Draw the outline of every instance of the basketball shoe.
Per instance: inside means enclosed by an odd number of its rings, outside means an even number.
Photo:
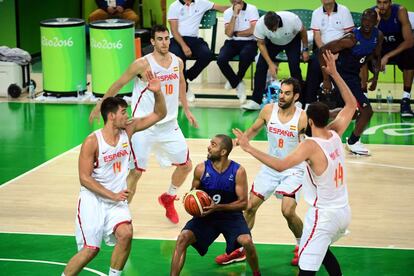
[[[245,248],[241,249],[240,248],[235,250],[229,254],[224,253],[224,254],[217,256],[215,260],[217,264],[223,265],[230,264],[236,262],[240,262],[245,260],[246,258],[246,254],[244,249]]]
[[[168,195],[167,193],[163,193],[162,195],[158,197],[158,200],[161,205],[166,209],[166,216],[172,223],[176,224],[179,222],[179,218],[174,206],[174,201],[176,200],[177,196],[175,195]]]

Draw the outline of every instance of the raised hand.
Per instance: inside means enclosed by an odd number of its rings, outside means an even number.
[[[236,143],[244,150],[246,150],[250,145],[249,140],[246,134],[239,129],[237,128],[236,128],[232,130],[233,133],[236,137]]]
[[[148,90],[149,90],[154,93],[155,92],[159,92],[161,89],[161,83],[159,79],[155,76],[154,75],[152,71],[148,70],[145,73],[146,78],[148,82]]]
[[[335,62],[338,56],[338,54],[331,54],[333,53],[329,50],[328,50],[322,54],[326,64],[325,66],[322,66],[322,68],[327,74],[332,75],[337,73],[336,67],[336,63]]]

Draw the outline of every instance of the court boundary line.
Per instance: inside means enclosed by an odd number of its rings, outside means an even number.
[[[387,247],[375,246],[353,245],[345,245],[333,244],[332,247],[345,247],[352,248],[375,249],[389,249],[413,251],[414,249],[414,248],[389,246]],[[68,234],[48,233],[44,233],[36,232],[32,233],[26,232],[5,232],[0,230],[0,234],[9,234],[32,235],[55,236],[71,237],[75,238],[75,234]],[[174,241],[177,239],[169,238],[164,238],[144,237],[133,237],[134,240],[155,240],[160,241],[158,240],[170,241]],[[292,243],[275,243],[269,242],[271,243],[259,242],[254,242],[254,244],[267,245],[290,245],[294,246],[296,244]],[[216,243],[226,243],[223,241],[213,241]]]
[[[8,262],[18,262],[37,263],[47,264],[56,265],[65,266],[68,264],[66,263],[57,262],[51,261],[42,260],[26,259],[8,258],[0,258],[0,263],[1,261]],[[100,276],[105,276],[108,275],[100,271],[86,267],[83,267],[84,270],[94,273]]]

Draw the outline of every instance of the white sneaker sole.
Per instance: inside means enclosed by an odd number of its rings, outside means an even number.
[[[221,263],[221,265],[225,265],[237,262],[240,262],[246,260],[246,256],[243,257],[234,259],[233,259],[229,261]]]

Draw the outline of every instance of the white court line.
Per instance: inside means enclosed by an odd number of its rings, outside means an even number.
[[[406,247],[396,247],[392,245],[380,247],[381,246],[375,246],[353,245],[337,245],[333,244],[334,247],[343,247],[358,248],[379,249],[386,249],[407,250],[414,250],[414,248]],[[48,233],[44,233],[36,232],[38,233],[26,232],[14,232],[6,231],[8,232],[0,231],[0,234],[21,234],[34,235],[55,236],[59,236],[76,237],[72,234],[66,234]],[[148,237],[140,236],[139,237],[135,237],[132,239],[137,240],[163,240],[174,241],[177,239],[175,238]],[[255,242],[255,244],[268,245],[295,245],[292,243],[283,243],[263,242]],[[224,243],[226,242],[220,241],[214,241],[220,243]]]
[[[28,171],[6,182],[2,184],[0,184],[0,188],[3,188],[8,185],[18,180],[26,175],[39,169],[49,164],[59,158],[64,156],[77,149],[77,148],[81,146],[79,145],[67,151],[62,153],[47,161]]]
[[[36,263],[51,264],[56,265],[65,266],[68,264],[66,263],[56,262],[40,260],[22,259],[14,259],[4,258],[0,258],[0,261],[19,262]],[[94,273],[100,276],[106,276],[107,274],[101,272],[90,268],[84,267],[83,269],[90,272]]]

